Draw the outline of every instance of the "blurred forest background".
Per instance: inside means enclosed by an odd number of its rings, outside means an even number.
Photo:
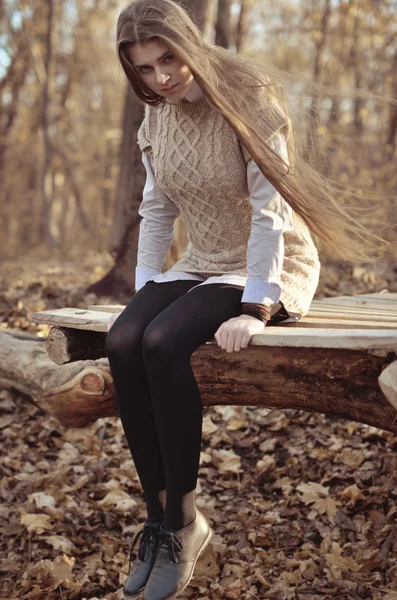
[[[7,329],[26,343],[46,337],[50,327],[30,322],[32,312],[68,306],[85,308],[90,304],[125,302],[133,293],[141,198],[145,175],[136,138],[144,109],[128,90],[115,55],[115,31],[118,12],[127,4],[118,0],[0,0],[0,326],[7,354]],[[257,407],[212,406],[205,410],[197,507],[208,512],[217,534],[196,567],[195,575],[183,598],[207,600],[332,600],[397,600],[397,439],[391,432],[325,415],[296,410],[273,410]],[[359,219],[391,243],[386,253],[380,250],[373,264],[349,264],[322,251],[322,270],[317,297],[397,290],[397,0],[183,0],[209,41],[274,64],[295,77],[285,89],[298,137],[306,139],[306,116],[316,111],[315,154],[330,178],[356,189],[355,197],[346,188],[340,196],[345,205],[365,208]],[[142,491],[119,418],[101,418],[85,429],[69,428],[28,402],[30,390],[10,382],[4,368],[0,372],[0,599],[36,600],[121,600],[131,542],[146,517]],[[178,218],[174,243],[167,257],[165,269],[178,259],[186,244],[183,221]],[[39,358],[24,363],[22,355],[19,362],[34,379]],[[322,86],[314,98],[305,87],[313,80]]]
[[[135,137],[144,109],[129,90],[115,54],[115,24],[119,10],[126,4],[117,0],[0,0],[1,49],[0,54],[1,97],[0,144],[0,232],[3,276],[27,272],[31,275],[39,263],[55,260],[55,275],[66,265],[79,278],[72,265],[80,266],[90,290],[98,294],[129,296],[133,291],[139,221],[138,211],[145,175]],[[341,264],[342,271],[359,283],[363,274],[375,283],[373,290],[394,289],[397,227],[397,104],[376,98],[353,98],[356,89],[367,90],[378,96],[397,100],[397,0],[282,0],[278,2],[247,0],[184,0],[209,41],[270,62],[301,80],[299,86],[292,82],[286,91],[298,136],[305,133],[305,122],[299,110],[318,110],[318,124],[315,134],[318,152],[327,157],[323,168],[337,181],[357,188],[358,193],[373,199],[362,203],[368,209],[361,219],[392,244],[384,260],[365,268]],[[186,243],[182,218],[177,219],[175,240],[167,258],[166,269],[181,255]],[[342,94],[331,94],[325,89],[315,97],[305,93],[305,80],[333,87]],[[331,264],[335,272],[323,272],[325,278],[337,279],[342,272],[324,254],[324,265]],[[344,191],[340,201],[353,205],[358,203]]]

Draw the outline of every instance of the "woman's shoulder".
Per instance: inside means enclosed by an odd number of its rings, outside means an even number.
[[[153,119],[152,114],[153,108],[147,104],[145,104],[144,112],[144,116],[141,124],[138,130],[137,137],[137,142],[141,151],[146,153],[150,156],[152,156],[151,132],[152,126],[152,121]]]

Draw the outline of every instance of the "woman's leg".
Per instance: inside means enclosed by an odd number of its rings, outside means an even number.
[[[106,348],[114,383],[116,401],[124,430],[134,463],[141,482],[148,513],[148,522],[158,521],[164,516],[165,498],[165,478],[158,438],[154,422],[148,386],[142,356],[142,340],[145,329],[152,320],[168,306],[198,283],[191,280],[180,280],[158,284],[150,281],[134,295],[108,332],[106,339]]]
[[[213,337],[216,331],[223,322],[240,314],[240,305],[244,287],[223,283],[197,285],[196,287],[176,300],[155,317],[146,328],[142,345],[144,362],[165,473],[167,491],[164,529],[174,531],[185,527],[195,519],[195,495],[201,447],[202,425],[202,404],[199,389],[190,364],[191,355],[201,344]]]

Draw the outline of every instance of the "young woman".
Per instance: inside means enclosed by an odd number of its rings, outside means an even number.
[[[205,516],[194,506],[202,436],[202,406],[199,389],[190,365],[191,354],[204,342],[214,338],[222,349],[231,352],[246,349],[253,335],[282,320],[297,320],[308,312],[318,281],[320,265],[312,234],[346,258],[363,257],[361,240],[369,234],[337,203],[335,190],[297,155],[286,105],[260,64],[207,43],[184,9],[172,0],[136,0],[119,15],[116,44],[121,65],[135,94],[145,105],[145,117],[137,137],[147,175],[140,212],[141,217],[135,294],[121,314],[110,321],[106,344],[120,417],[144,493],[148,516],[131,547],[129,574],[124,586],[125,596],[136,597],[143,591],[144,600],[174,599],[190,582],[198,558],[208,544],[213,532]],[[162,273],[165,257],[173,240],[174,222],[179,213],[184,216],[189,243],[185,254],[169,271]],[[132,549],[140,537],[138,554],[131,567]]]

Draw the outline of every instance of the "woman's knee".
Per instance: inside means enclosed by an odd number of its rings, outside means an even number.
[[[107,333],[105,340],[105,347],[107,356],[122,356],[127,353],[129,354],[137,350],[141,351],[142,336],[142,332],[141,332],[135,328],[129,327],[126,324],[117,326],[117,321]]]
[[[172,352],[172,341],[167,333],[159,327],[149,325],[144,332],[142,342],[142,349],[144,353],[151,356],[155,355],[156,357],[167,356]]]

